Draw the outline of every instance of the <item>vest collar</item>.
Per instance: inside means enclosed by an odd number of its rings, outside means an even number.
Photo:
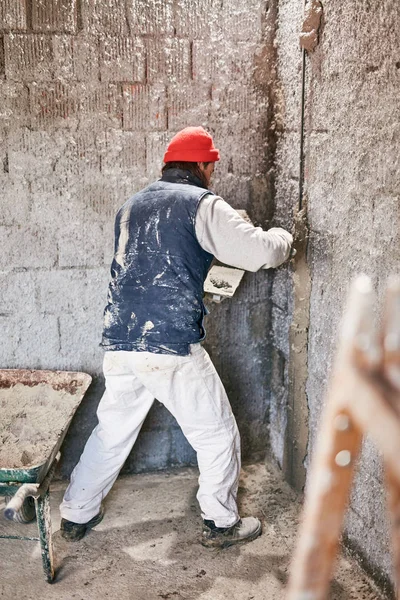
[[[197,177],[187,170],[172,168],[174,169],[169,169],[162,174],[161,181],[166,181],[166,182],[187,184],[192,185],[206,189],[202,181]]]

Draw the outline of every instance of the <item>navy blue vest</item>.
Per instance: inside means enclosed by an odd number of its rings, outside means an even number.
[[[205,331],[202,324],[205,311],[203,303],[203,287],[213,256],[202,249],[195,235],[195,217],[201,199],[210,192],[202,187],[201,182],[188,171],[172,169],[165,172],[162,178],[133,196],[118,211],[115,224],[115,253],[111,268],[111,279],[108,291],[108,303],[104,312],[103,347],[108,350],[129,350],[184,355],[189,354],[189,344],[196,343],[205,338]]]

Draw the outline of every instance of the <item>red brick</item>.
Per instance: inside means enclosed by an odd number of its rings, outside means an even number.
[[[160,81],[171,83],[182,81],[189,81],[191,78],[191,57],[190,44],[189,40],[183,39],[166,39],[162,38],[156,39],[151,38],[147,40],[147,77],[149,82]]]
[[[0,5],[0,31],[22,31],[26,30],[26,0],[1,0]]]
[[[32,2],[32,26],[34,31],[41,32],[60,32],[75,33],[77,30],[77,0],[37,0]]]
[[[41,84],[31,84],[30,89],[32,123],[39,128],[45,128],[49,126],[61,126],[70,127],[74,119],[79,119],[80,109],[80,100],[81,94],[77,87],[70,84],[64,84],[60,82],[54,82],[45,85]]]
[[[164,85],[160,84],[158,85],[125,85],[123,88],[123,125],[124,129],[149,131],[147,130],[162,130],[166,129],[166,91]]]
[[[4,36],[5,44],[5,72],[7,80],[22,81],[36,81],[51,80],[53,76],[53,58],[52,43],[50,37],[34,34],[9,34]]]

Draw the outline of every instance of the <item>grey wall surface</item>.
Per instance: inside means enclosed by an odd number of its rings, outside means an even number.
[[[0,0],[0,182],[2,193],[0,208],[1,345],[0,365],[6,367],[82,370],[94,375],[94,383],[73,423],[64,450],[63,475],[70,473],[95,422],[95,408],[104,388],[101,375],[102,352],[99,346],[113,244],[113,221],[116,210],[128,197],[158,176],[166,143],[179,129],[189,125],[202,125],[212,132],[222,157],[217,167],[214,189],[236,208],[246,208],[254,221],[266,225],[273,215],[275,134],[272,125],[275,7],[260,0],[233,1],[141,0]],[[237,298],[213,309],[208,326],[208,347],[227,387],[243,436],[244,457],[264,449],[267,441],[269,352],[269,273],[247,274]],[[125,468],[136,471],[194,462],[195,457],[172,417],[161,407],[156,405]]]
[[[397,4],[388,0],[378,3],[363,0],[339,5],[333,1],[325,3],[325,24],[320,44],[310,64],[310,89],[308,97],[307,184],[311,233],[310,246],[310,262],[312,277],[309,342],[308,393],[310,412],[310,453],[312,451],[317,423],[337,335],[339,318],[342,312],[349,282],[357,273],[364,272],[370,276],[378,293],[382,291],[388,276],[399,272],[400,248],[400,169],[399,154],[400,132],[400,72],[399,68],[400,16]],[[390,571],[389,537],[387,532],[382,468],[376,452],[370,443],[366,442],[348,517],[347,532],[350,541],[362,550],[371,566],[378,566],[387,575]]]
[[[400,175],[399,152],[400,128],[400,15],[397,3],[387,0],[376,2],[352,0],[345,3],[326,0],[319,47],[306,59],[305,156],[305,194],[308,198],[308,217],[310,230],[308,261],[311,278],[306,399],[309,407],[309,440],[306,467],[310,463],[336,345],[339,324],[349,284],[355,274],[366,273],[371,277],[376,291],[381,294],[388,276],[399,271],[400,247]],[[364,556],[364,564],[385,578],[390,574],[390,554],[381,461],[371,442],[366,440],[346,523],[347,540]],[[299,0],[280,1],[278,49],[280,81],[286,98],[299,98],[298,58],[299,54],[299,35],[292,35],[292,28],[302,4]],[[287,416],[282,387],[273,383],[271,437],[276,458],[282,463],[284,450],[284,429],[280,427]],[[287,111],[282,147],[291,142],[292,130],[298,147],[298,105],[296,101],[293,112]],[[297,164],[290,151],[279,155],[277,163],[278,172],[286,173],[289,186],[291,165]],[[291,303],[282,320],[287,329],[291,320]]]

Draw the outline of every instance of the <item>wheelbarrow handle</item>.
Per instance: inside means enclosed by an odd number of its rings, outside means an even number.
[[[9,502],[4,510],[4,515],[6,519],[13,520],[15,515],[21,509],[24,502],[27,497],[31,496],[38,497],[38,484],[23,484],[18,490]]]

